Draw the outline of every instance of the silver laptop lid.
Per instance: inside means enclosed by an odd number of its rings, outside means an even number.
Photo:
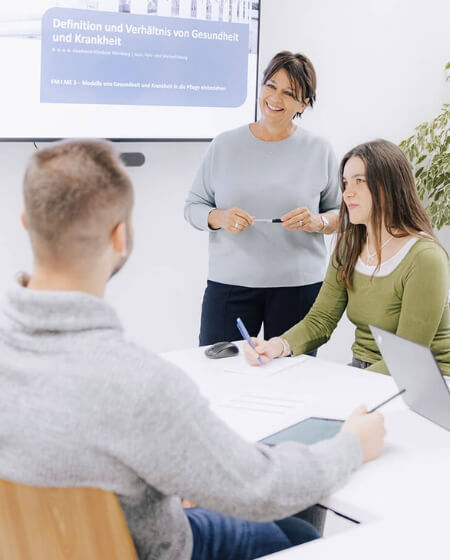
[[[405,392],[402,396],[405,402],[412,410],[450,431],[450,391],[442,375],[435,359],[430,349],[418,344],[376,327],[369,326],[383,358],[400,391],[405,388]]]

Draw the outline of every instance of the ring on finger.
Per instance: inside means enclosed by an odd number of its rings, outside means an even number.
[[[238,229],[238,225],[240,225],[236,222],[234,225],[234,228],[237,229]]]
[[[299,226],[302,227],[303,225],[303,220],[300,220],[299,222]]]

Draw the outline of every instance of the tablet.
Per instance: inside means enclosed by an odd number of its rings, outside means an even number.
[[[316,417],[311,417],[290,426],[263,439],[259,442],[272,446],[283,442],[294,441],[306,444],[312,444],[324,439],[329,439],[336,435],[340,430],[343,424],[343,420],[332,419]]]

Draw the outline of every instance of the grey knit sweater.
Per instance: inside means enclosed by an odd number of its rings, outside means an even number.
[[[219,283],[250,287],[277,287],[300,286],[322,281],[325,275],[328,260],[323,234],[300,231],[288,231],[279,224],[257,222],[238,235],[229,232],[224,229],[212,230],[208,228],[208,216],[212,209],[238,207],[258,218],[277,218],[298,207],[305,206],[315,213],[339,209],[341,197],[338,181],[338,166],[331,145],[325,140],[300,127],[287,139],[271,142],[263,141],[253,136],[248,125],[218,135],[209,146],[185,203],[185,219],[198,230],[209,230],[209,262],[208,279]]]
[[[261,521],[282,518],[313,504],[343,482],[361,462],[360,446],[356,438],[348,432],[310,447],[290,442],[273,448],[247,443],[215,416],[193,382],[177,367],[124,340],[122,328],[114,311],[104,300],[84,293],[32,291],[16,283],[7,293],[0,311],[0,478],[34,485],[97,487],[114,491],[119,497],[140,558],[147,560],[187,560],[191,556],[192,536],[178,496],[183,496],[203,506],[236,516]]]

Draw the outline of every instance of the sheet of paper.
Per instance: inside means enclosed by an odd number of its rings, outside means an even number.
[[[248,412],[262,412],[270,414],[283,415],[304,404],[304,399],[282,395],[273,395],[253,394],[249,393],[233,397],[226,400],[221,403],[216,404],[217,407],[223,407],[244,410]]]
[[[263,377],[273,375],[280,372],[297,365],[306,359],[305,356],[297,356],[299,357],[279,358],[268,363],[262,366],[252,366],[246,363],[243,359],[233,363],[225,365],[224,370],[226,372],[244,375],[258,376]]]
[[[232,428],[239,432],[243,437],[251,441],[256,441],[287,426],[288,425],[306,417],[308,413],[307,401],[310,399],[310,395],[293,396],[288,394],[273,394],[248,392],[214,403],[211,409]]]

